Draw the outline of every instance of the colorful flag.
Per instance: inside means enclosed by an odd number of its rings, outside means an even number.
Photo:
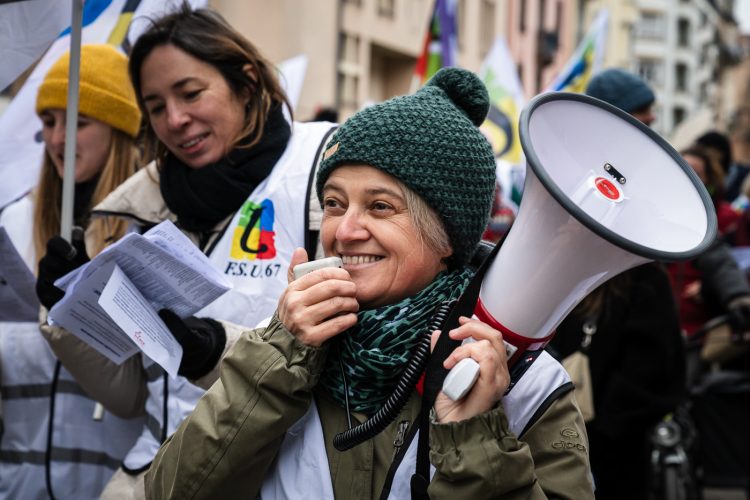
[[[490,109],[486,119],[480,128],[491,144],[497,160],[497,176],[502,188],[503,199],[511,206],[519,204],[523,187],[525,163],[519,137],[519,117],[526,100],[516,66],[502,37],[498,37],[481,66],[478,74],[487,88],[490,98]]]
[[[456,0],[435,0],[434,8],[429,23],[422,50],[416,65],[412,88],[414,92],[426,82],[442,67],[448,67],[455,66],[457,48],[456,43]]]
[[[0,208],[21,197],[36,185],[43,156],[43,144],[41,138],[41,122],[35,112],[37,89],[49,68],[70,46],[70,27],[60,33],[40,60],[25,83],[0,117],[0,178],[4,180],[0,185]],[[110,43],[117,45],[132,43],[148,25],[145,20],[138,28],[134,22],[145,16],[155,17],[175,8],[176,2],[165,2],[154,0],[86,0],[83,6],[82,43]],[[197,7],[206,5],[208,0],[190,0],[190,4]],[[68,5],[68,9],[72,10],[70,2],[61,2]],[[134,25],[128,25],[132,17]],[[127,33],[128,43],[124,40]]]
[[[602,65],[606,46],[608,26],[608,13],[607,9],[602,9],[592,23],[587,33],[564,68],[547,90],[554,91],[562,91],[583,93],[591,77]]]

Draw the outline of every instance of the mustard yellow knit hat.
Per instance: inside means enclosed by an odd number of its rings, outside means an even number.
[[[88,44],[81,47],[79,106],[79,113],[98,120],[126,133],[135,138],[140,127],[141,115],[129,77],[126,57],[112,46],[104,44]],[[47,109],[54,108],[65,109],[67,105],[68,73],[70,54],[67,52],[51,66],[38,90],[36,105],[37,115]]]

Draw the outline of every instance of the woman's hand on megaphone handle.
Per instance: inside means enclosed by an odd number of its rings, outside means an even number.
[[[465,343],[454,350],[444,362],[443,366],[449,370],[464,358],[471,358],[478,363],[480,368],[479,375],[473,387],[465,397],[457,401],[453,401],[441,391],[438,395],[434,404],[437,420],[441,423],[464,420],[486,412],[495,406],[502,398],[510,383],[510,376],[508,368],[506,350],[501,333],[483,322],[460,316],[458,328],[449,331],[450,338],[457,340],[463,340],[470,337],[476,342]],[[437,341],[438,331],[433,336],[433,345]]]
[[[300,342],[308,346],[319,347],[326,341],[356,324],[359,305],[356,299],[356,287],[348,272],[343,269],[330,267],[314,271],[296,280],[290,275],[290,283],[279,299],[277,313],[280,321]],[[299,248],[294,251],[290,265],[290,270],[295,265],[308,261],[304,249]]]

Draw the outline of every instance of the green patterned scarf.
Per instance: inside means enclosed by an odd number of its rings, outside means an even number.
[[[433,314],[442,302],[460,297],[473,274],[472,270],[467,268],[453,272],[443,271],[422,291],[397,303],[359,312],[357,325],[342,333],[338,350],[332,349],[329,355],[320,382],[340,405],[345,407],[344,387],[339,360],[343,361],[348,387],[348,397],[351,410],[371,415],[379,409],[390,394],[403,372],[417,342],[426,329]]]

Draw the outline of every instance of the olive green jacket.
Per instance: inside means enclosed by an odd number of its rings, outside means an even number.
[[[222,362],[220,378],[208,391],[178,430],[160,449],[146,477],[147,499],[251,499],[257,497],[287,430],[307,412],[311,403],[316,401],[323,429],[335,498],[346,499],[378,498],[393,455],[399,424],[404,421],[413,422],[419,410],[419,396],[415,393],[398,418],[376,438],[345,452],[338,452],[331,445],[333,436],[347,428],[345,411],[316,387],[328,350],[301,345],[275,317],[268,328],[245,332]],[[430,461],[437,469],[429,488],[430,498],[488,498],[519,499],[566,498],[580,500],[593,498],[584,424],[571,390],[560,396],[529,426],[521,439],[510,433],[502,405],[489,412],[458,423],[432,424],[430,432]],[[360,422],[363,416],[354,414]]]

